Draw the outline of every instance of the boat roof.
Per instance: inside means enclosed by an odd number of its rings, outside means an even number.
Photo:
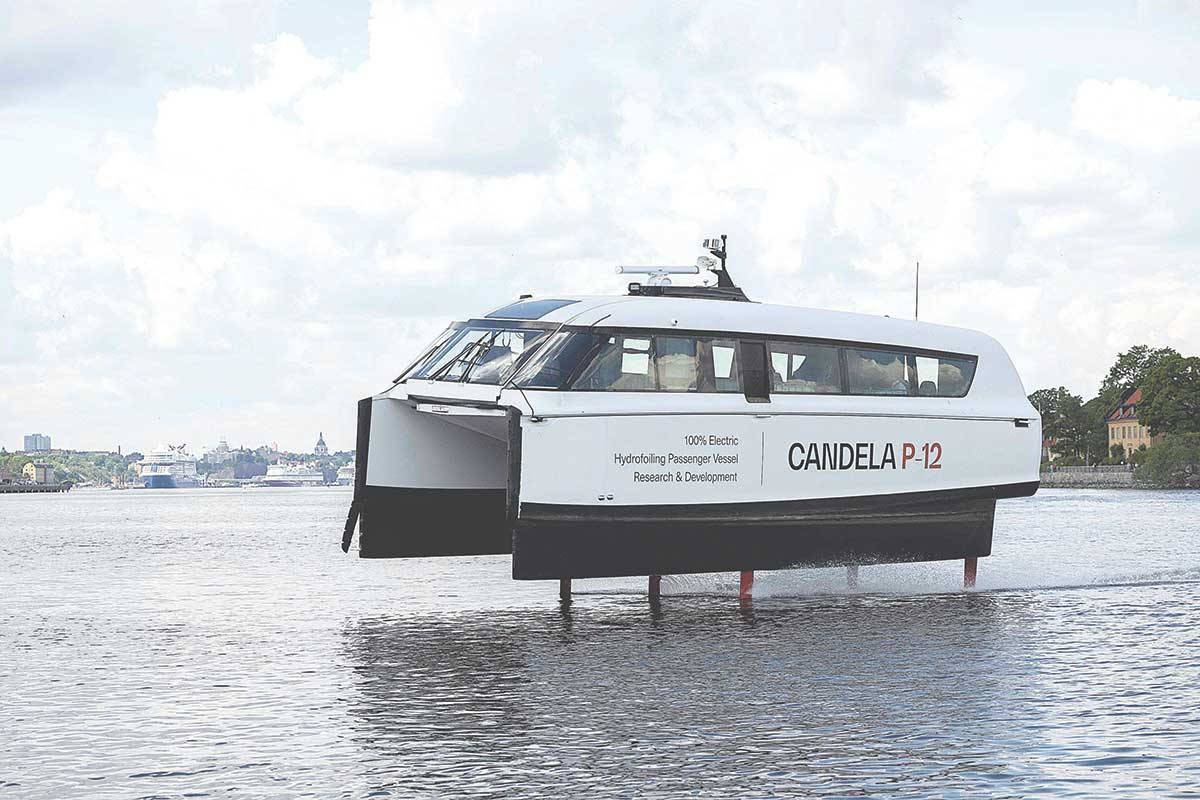
[[[986,334],[969,329],[866,314],[751,302],[728,302],[711,299],[653,296],[589,296],[555,295],[542,297],[527,297],[487,314],[489,319],[518,319],[576,326],[598,326],[608,328],[655,329],[759,334],[905,346],[919,349],[977,355],[1002,349],[997,341]]]

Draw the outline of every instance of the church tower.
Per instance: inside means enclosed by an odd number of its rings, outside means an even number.
[[[319,437],[314,449],[314,455],[322,457],[327,456],[329,451],[323,436],[323,432],[319,432]]]

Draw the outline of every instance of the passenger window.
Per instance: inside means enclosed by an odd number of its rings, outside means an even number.
[[[972,381],[976,363],[972,360],[938,356],[917,356],[915,360],[919,383],[918,394],[922,396],[953,397],[961,397],[965,395]]]
[[[642,391],[655,388],[655,382],[650,370],[650,341],[644,338],[626,338],[622,336],[611,336],[581,374],[572,384],[571,389],[621,391]]]
[[[697,343],[695,339],[679,337],[655,336],[654,341],[655,361],[658,384],[657,388],[664,391],[696,391],[698,382],[697,357]]]
[[[740,369],[736,357],[737,349],[735,340],[713,340],[710,344],[714,380],[712,390],[718,392],[742,392],[742,387]]]
[[[771,371],[771,391],[775,393],[824,394],[842,392],[841,371],[837,348],[831,346],[802,343],[769,342]]]
[[[850,392],[858,394],[887,395],[908,395],[917,393],[916,370],[913,357],[900,352],[858,349],[846,349],[846,353],[849,384]]]
[[[623,375],[648,378],[649,374],[649,340],[639,339],[625,339],[622,354],[621,371]]]

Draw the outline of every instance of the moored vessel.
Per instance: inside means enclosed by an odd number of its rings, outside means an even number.
[[[303,464],[273,464],[268,466],[265,474],[255,482],[263,486],[286,487],[317,486],[324,486],[324,476],[318,469]]]
[[[199,482],[196,465],[198,460],[186,450],[186,444],[178,445],[160,445],[145,456],[138,464],[138,472],[139,480],[144,488],[188,488],[198,486]]]

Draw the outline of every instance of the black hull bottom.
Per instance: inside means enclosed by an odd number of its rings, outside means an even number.
[[[1035,483],[873,497],[704,506],[597,507],[521,504],[521,517],[515,527],[507,519],[505,490],[435,490],[362,486],[360,556],[369,558],[512,554],[514,579],[578,578],[780,569],[789,567],[946,560],[990,555],[996,498],[1032,495],[1037,488]]]
[[[362,487],[359,525],[359,556],[367,558],[391,558],[493,554],[508,554],[512,550],[511,526],[506,519],[506,491],[502,489],[411,489],[367,485]]]
[[[523,579],[577,578],[781,569],[790,567],[944,560],[989,556],[991,549],[995,500],[972,500],[930,513],[874,513],[840,517],[831,516],[781,523],[757,521],[744,523],[616,522],[595,521],[527,523],[515,530],[513,542],[513,578]]]

